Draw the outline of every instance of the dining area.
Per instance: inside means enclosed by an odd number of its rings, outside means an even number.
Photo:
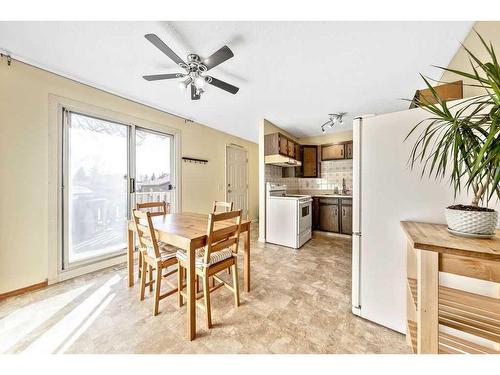
[[[189,341],[195,340],[197,333],[197,308],[203,311],[207,330],[212,328],[211,293],[223,287],[233,293],[234,309],[240,305],[240,291],[238,269],[238,251],[242,239],[243,265],[243,291],[250,293],[250,220],[242,219],[242,210],[233,210],[233,202],[213,201],[212,212],[205,214],[188,212],[170,213],[170,204],[164,201],[153,202],[137,203],[127,224],[127,279],[129,288],[133,287],[135,283],[139,283],[139,301],[144,302],[147,291],[153,301],[153,316],[160,314],[160,301],[171,297],[164,303],[176,304],[179,309],[186,308],[185,334]],[[226,281],[229,275],[231,282]]]

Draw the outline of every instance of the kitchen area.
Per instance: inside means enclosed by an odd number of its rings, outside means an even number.
[[[313,230],[348,238],[352,235],[352,216],[353,150],[352,131],[341,132],[306,138],[297,138],[269,122],[264,139],[264,154],[266,209],[266,242],[295,248],[299,248],[311,238]]]

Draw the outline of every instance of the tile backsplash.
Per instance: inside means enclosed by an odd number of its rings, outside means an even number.
[[[321,162],[321,178],[310,178],[282,177],[282,167],[270,165],[265,165],[265,178],[266,182],[271,182],[285,184],[287,185],[288,190],[294,191],[321,190],[342,190],[342,179],[344,178],[348,190],[352,190],[353,172],[353,166],[352,159],[347,160],[325,161]]]

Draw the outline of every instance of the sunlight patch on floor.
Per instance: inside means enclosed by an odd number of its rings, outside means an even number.
[[[91,287],[94,283],[91,283],[75,289],[43,300],[35,303],[30,304],[15,311],[0,320],[0,353],[5,353],[23,339],[31,332],[48,320],[76,298]]]
[[[109,303],[115,294],[110,294],[112,286],[118,283],[122,278],[118,275],[114,275],[99,288],[88,297],[57,323],[45,332],[25,349],[24,353],[60,353],[67,349],[85,331]]]

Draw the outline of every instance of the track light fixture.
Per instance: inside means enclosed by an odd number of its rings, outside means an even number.
[[[325,128],[328,124],[331,129],[337,123],[342,126],[343,124],[343,116],[347,114],[346,112],[340,112],[338,113],[328,114],[329,117],[328,121],[321,125],[321,129],[324,134],[326,132]]]

